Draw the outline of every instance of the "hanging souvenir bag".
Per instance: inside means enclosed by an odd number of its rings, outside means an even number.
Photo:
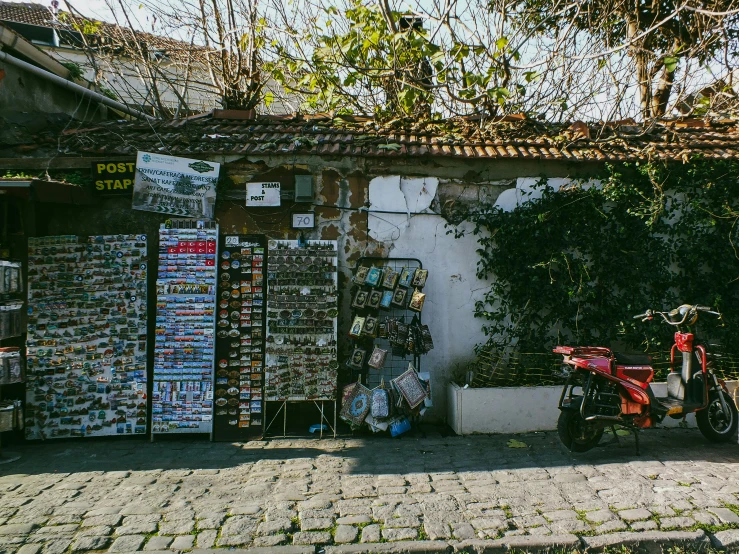
[[[380,419],[389,417],[390,403],[390,399],[387,391],[384,386],[384,378],[383,378],[379,387],[372,390],[371,403],[371,409],[370,411],[373,418],[378,418]]]

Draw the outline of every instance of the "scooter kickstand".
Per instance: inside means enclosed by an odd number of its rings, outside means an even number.
[[[614,437],[614,442],[620,447],[622,446],[618,437],[617,431],[615,427],[616,426],[611,426],[611,430]]]

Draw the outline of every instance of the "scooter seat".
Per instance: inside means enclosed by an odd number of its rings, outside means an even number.
[[[639,365],[637,366],[651,365],[652,360],[651,356],[642,353],[628,354],[621,352],[614,352],[615,360],[617,365]]]

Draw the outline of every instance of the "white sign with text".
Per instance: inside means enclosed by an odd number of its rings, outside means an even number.
[[[280,206],[280,198],[281,186],[280,182],[263,182],[259,183],[246,183],[246,206],[253,207],[267,207]]]

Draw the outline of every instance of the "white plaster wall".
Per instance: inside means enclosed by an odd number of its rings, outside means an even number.
[[[503,192],[498,198],[495,205],[501,208],[505,211],[511,211],[517,207],[531,200],[537,199],[542,197],[542,191],[538,184],[541,178],[525,177],[516,178],[516,187]],[[596,180],[592,180],[582,183],[569,178],[549,178],[546,183],[556,191],[577,182],[584,188],[595,186],[599,186],[600,182]]]
[[[482,322],[473,317],[475,302],[481,298],[490,285],[476,278],[477,237],[469,233],[460,240],[446,234],[445,220],[430,210],[439,182],[436,178],[402,179],[397,176],[374,178],[369,185],[369,201],[368,231],[372,238],[385,243],[389,250],[388,257],[418,258],[429,271],[429,278],[423,292],[427,294],[422,316],[423,322],[429,325],[436,348],[422,358],[422,370],[431,372],[434,407],[424,418],[439,421],[445,419],[447,398],[446,386],[455,367],[464,365],[474,358],[474,346],[485,339],[481,329]]]
[[[523,433],[527,432],[556,430],[557,420],[559,416],[558,404],[562,386],[540,387],[479,388],[465,388],[450,382],[447,394],[447,422],[457,434]],[[657,397],[667,396],[666,383],[653,383],[652,387]],[[682,421],[667,417],[660,426],[666,427],[678,427]],[[729,381],[726,386],[732,395],[737,387],[737,381]],[[686,420],[689,427],[696,427],[695,416],[691,413]]]

